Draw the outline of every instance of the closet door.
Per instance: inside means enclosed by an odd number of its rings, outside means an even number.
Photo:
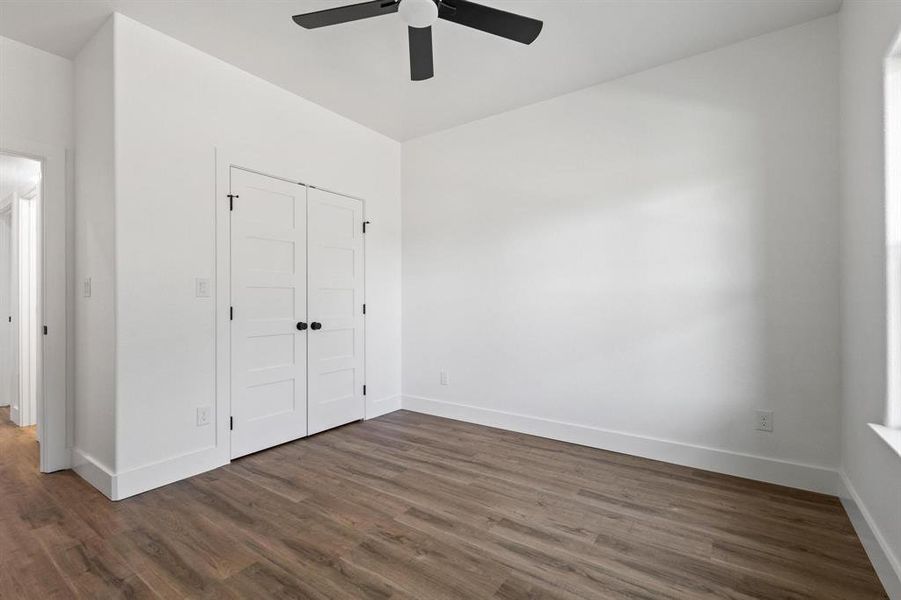
[[[311,434],[364,418],[363,377],[363,236],[362,231],[363,213],[361,201],[310,187],[308,200],[309,240],[308,280],[310,329],[308,338],[309,360],[309,375],[308,429]]]
[[[306,243],[307,227],[306,187],[274,178],[232,168],[230,174],[233,209],[231,213],[231,301],[233,312],[231,327],[232,386],[231,395],[233,427],[231,434],[231,454],[234,458],[305,436],[307,432],[307,335]]]

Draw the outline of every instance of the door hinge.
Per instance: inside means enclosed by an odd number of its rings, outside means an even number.
[[[366,305],[365,302],[362,306],[362,314],[366,315]]]
[[[233,194],[228,194],[227,196],[229,199],[229,210],[233,212],[234,206],[234,199],[239,198],[239,195]]]
[[[362,232],[365,234],[367,231],[367,225],[368,225],[372,222],[368,221],[364,221],[362,225]]]
[[[229,430],[233,430],[234,427],[232,426],[234,425],[232,416],[230,416],[229,425]]]
[[[234,316],[234,310],[233,306],[230,306],[230,320],[233,320]]]
[[[8,318],[8,322],[10,322],[11,324],[12,320],[12,316],[9,316]]]
[[[48,327],[49,326],[45,325],[43,327],[43,335],[48,335]]]
[[[363,388],[363,394],[365,397],[366,393],[366,386],[364,383]]]

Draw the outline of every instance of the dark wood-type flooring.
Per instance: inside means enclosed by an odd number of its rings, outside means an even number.
[[[39,475],[34,432],[9,425],[8,412],[0,412],[0,598],[206,597],[227,598],[579,599],[860,599],[887,598],[837,498],[403,411],[355,424],[249,456],[217,470],[116,503],[110,502],[71,472]]]

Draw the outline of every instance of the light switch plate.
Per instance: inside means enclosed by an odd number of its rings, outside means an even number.
[[[201,298],[206,298],[210,297],[210,287],[211,289],[210,279],[206,278],[196,278],[195,283],[195,293],[196,297]]]
[[[92,281],[90,277],[84,279],[83,284],[83,297],[87,298],[91,297],[92,293]]]

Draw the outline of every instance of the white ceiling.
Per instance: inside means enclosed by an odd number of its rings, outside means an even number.
[[[347,0],[4,0],[0,2],[0,34],[71,59],[114,9],[115,10],[393,138],[405,140],[549,98],[661,64],[833,13],[839,9],[842,0],[482,0],[485,4],[544,20],[544,30],[530,47],[440,20],[434,28],[435,78],[422,82],[409,81],[406,27],[397,14],[314,30],[305,30],[292,23],[291,15],[354,2]]]

